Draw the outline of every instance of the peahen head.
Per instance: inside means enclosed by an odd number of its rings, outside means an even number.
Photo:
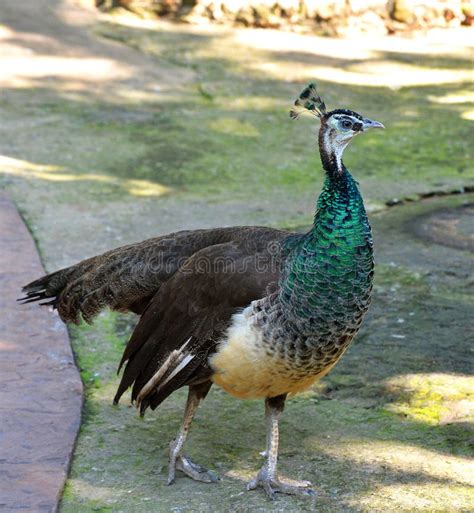
[[[325,170],[329,173],[342,173],[343,169],[342,156],[345,149],[349,143],[355,136],[374,128],[385,128],[382,123],[363,117],[359,114],[351,110],[345,109],[337,109],[328,112],[325,104],[317,92],[316,85],[311,83],[301,93],[290,112],[290,117],[296,119],[302,112],[309,112],[321,119],[321,126],[319,132],[319,145],[322,163]]]

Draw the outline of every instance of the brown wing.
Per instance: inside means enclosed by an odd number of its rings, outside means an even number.
[[[142,414],[149,405],[153,409],[171,393],[182,386],[201,382],[209,379],[211,372],[207,363],[208,355],[214,351],[216,343],[227,328],[233,313],[276,289],[279,276],[279,253],[272,245],[272,241],[277,244],[288,235],[281,232],[271,234],[267,232],[250,240],[229,242],[206,248],[193,255],[185,265],[161,287],[148,306],[136,328],[125,350],[121,364],[127,363],[115,400],[117,402],[126,389],[133,384],[132,400],[137,400]]]
[[[64,322],[78,322],[81,316],[89,323],[104,308],[108,307],[120,311],[132,311],[141,315],[153,296],[159,289],[193,254],[207,247],[232,241],[252,241],[263,238],[281,238],[285,232],[262,227],[234,227],[204,230],[183,231],[118,248],[43,277],[25,286],[23,290],[27,295],[21,300],[27,302],[40,301],[57,309]]]

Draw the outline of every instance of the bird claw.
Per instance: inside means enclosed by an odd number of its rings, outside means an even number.
[[[290,495],[297,495],[315,497],[317,493],[311,488],[311,483],[308,481],[291,481],[295,484],[286,483],[281,481],[277,478],[272,478],[268,476],[266,471],[260,471],[255,478],[250,481],[247,485],[247,491],[253,490],[259,487],[263,488],[268,498],[272,500],[275,499],[276,492]]]
[[[170,462],[168,480],[167,484],[170,485],[175,482],[175,471],[178,470],[182,472],[194,480],[206,483],[217,483],[220,479],[216,474],[208,470],[204,467],[194,462],[184,455],[177,455],[175,462]]]

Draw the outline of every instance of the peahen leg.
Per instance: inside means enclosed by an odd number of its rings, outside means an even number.
[[[190,386],[182,424],[178,434],[175,439],[170,442],[168,485],[172,484],[175,480],[175,471],[179,470],[195,480],[208,483],[218,482],[219,478],[216,475],[203,467],[195,463],[181,452],[187,437],[188,432],[195,413],[201,400],[206,396],[212,384],[210,381],[199,385]]]
[[[266,461],[256,477],[249,482],[247,486],[247,490],[252,490],[262,486],[269,498],[273,499],[276,492],[281,493],[295,495],[303,495],[312,496],[316,494],[310,487],[311,483],[307,481],[298,482],[292,481],[293,484],[283,482],[278,479],[276,470],[277,468],[278,446],[279,437],[278,422],[282,412],[283,412],[286,395],[276,397],[265,400],[265,408],[267,427],[267,436]]]

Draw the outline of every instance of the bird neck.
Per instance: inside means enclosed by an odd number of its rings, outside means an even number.
[[[336,174],[327,173],[325,184],[319,197],[313,225],[310,231],[297,242],[285,262],[285,267],[282,274],[280,300],[288,314],[299,320],[322,319],[337,305],[341,314],[345,311],[351,317],[354,313],[358,315],[354,306],[354,296],[368,297],[372,286],[373,260],[371,231],[362,199],[357,184],[348,171],[342,166],[342,171]]]
[[[311,232],[319,233],[320,226],[330,225],[331,237],[344,237],[348,228],[353,228],[357,226],[361,228],[359,239],[348,241],[348,245],[361,243],[371,233],[363,200],[359,190],[358,184],[342,163],[342,168],[340,172],[336,173],[327,173],[325,181],[317,203],[313,226]]]
[[[320,155],[323,168],[328,176],[336,178],[342,174],[345,169],[342,159],[344,151],[350,141],[349,139],[343,142],[337,142],[330,127],[323,123],[321,126],[318,139]]]

